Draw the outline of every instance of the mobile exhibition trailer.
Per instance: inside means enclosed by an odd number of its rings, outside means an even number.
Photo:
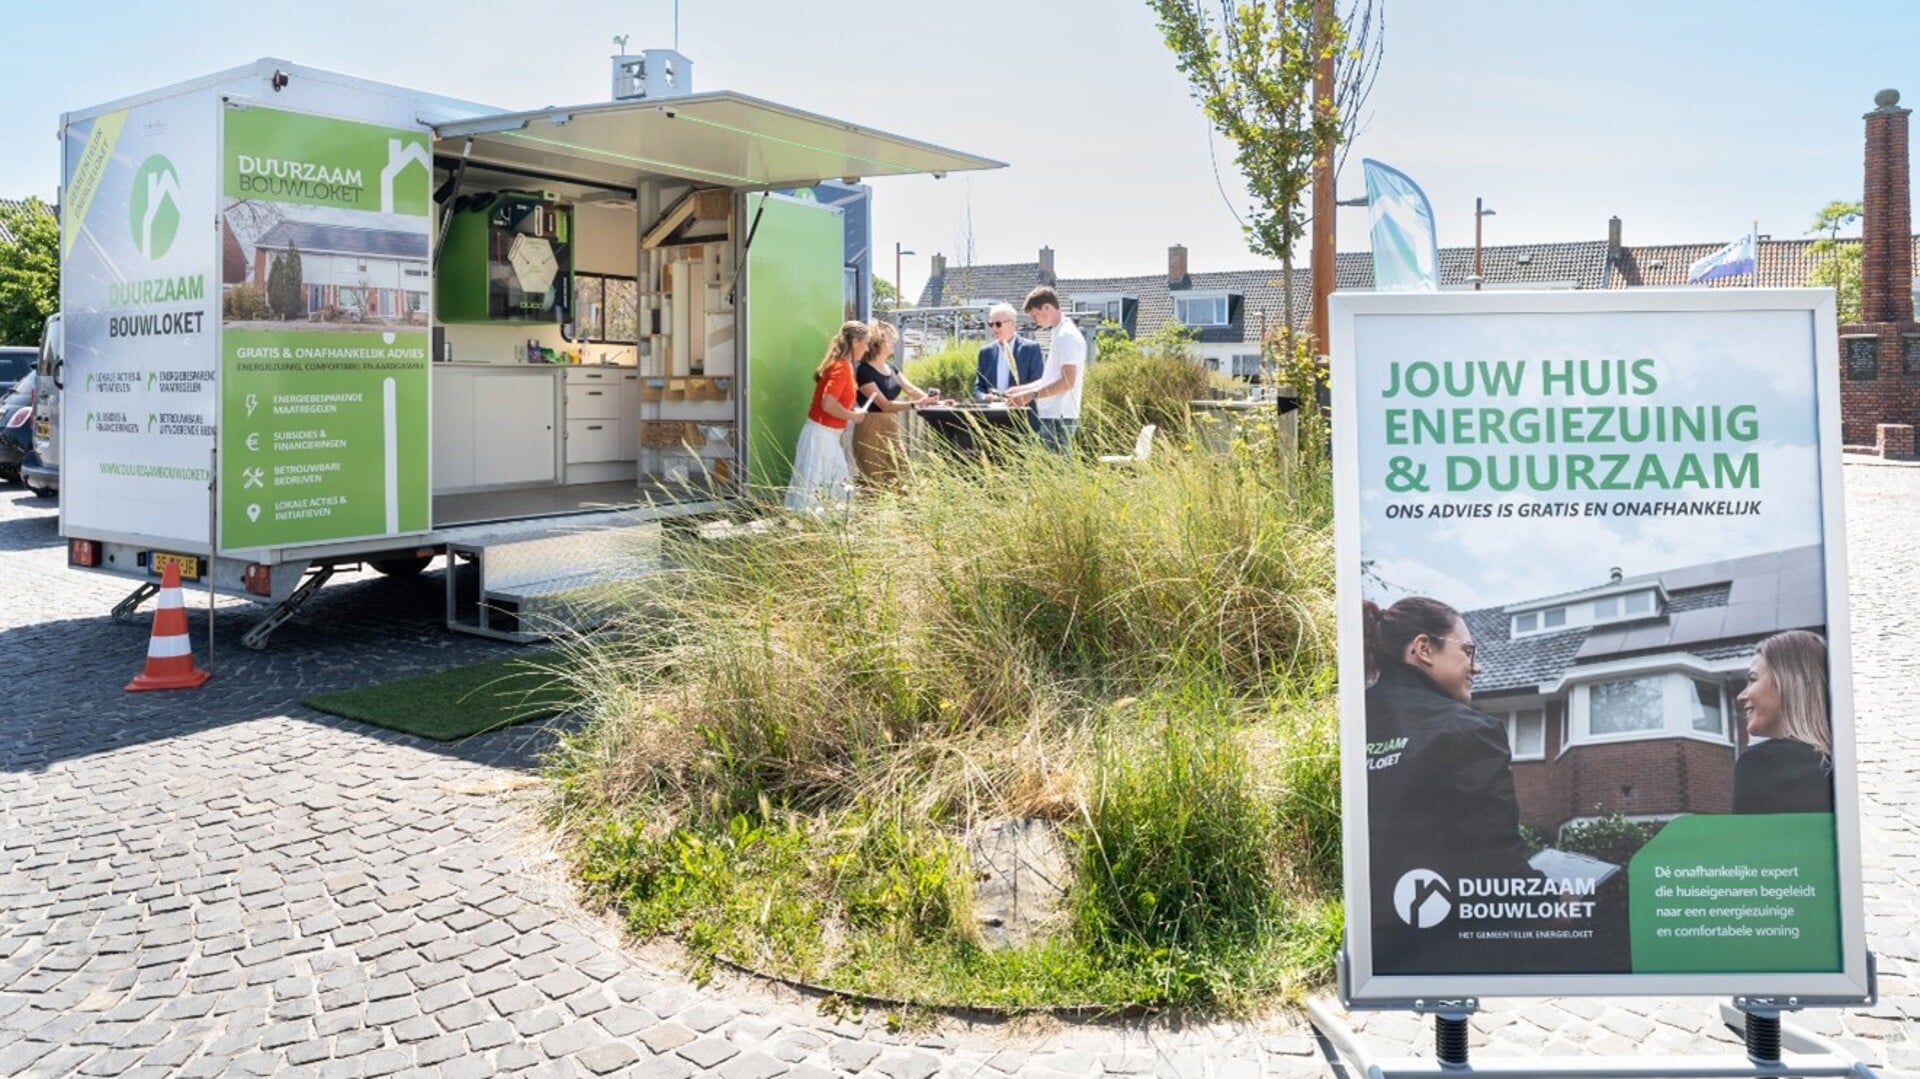
[[[635,569],[635,543],[666,520],[713,513],[750,491],[784,484],[820,349],[868,288],[838,202],[864,210],[862,178],[1000,167],[998,163],[729,92],[691,93],[686,58],[660,50],[614,58],[614,101],[515,113],[270,60],[63,116],[62,304],[66,350],[61,527],[71,565],[140,582],[114,614],[130,615],[170,564],[190,583],[275,606],[245,638],[255,648],[342,565],[406,573],[446,555],[450,626],[522,639],[545,605]]]

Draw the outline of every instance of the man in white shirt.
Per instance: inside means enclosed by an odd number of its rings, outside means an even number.
[[[1038,326],[1052,330],[1052,343],[1039,378],[1014,387],[1008,391],[1009,402],[1017,405],[1033,402],[1037,430],[1044,445],[1053,453],[1068,453],[1078,426],[1088,343],[1072,320],[1064,318],[1056,291],[1052,287],[1043,285],[1029,292],[1023,309]]]

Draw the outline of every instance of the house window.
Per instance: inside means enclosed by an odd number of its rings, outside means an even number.
[[[1228,296],[1223,295],[1202,297],[1181,297],[1176,299],[1176,319],[1188,327],[1211,327],[1228,325],[1230,321]]]
[[[1538,628],[1538,612],[1528,612],[1515,616],[1513,630],[1516,635],[1536,632]]]
[[[1232,357],[1232,375],[1237,378],[1251,378],[1259,373],[1260,356],[1256,354],[1239,354]]]
[[[1599,683],[1589,687],[1589,733],[1596,737],[1658,731],[1664,727],[1663,679],[1660,675]]]
[[[1849,380],[1873,380],[1878,378],[1878,339],[1869,337],[1850,337],[1844,339],[1846,373]]]
[[[1726,701],[1720,684],[1714,678],[1674,672],[1623,678],[1576,687],[1571,700],[1570,739],[1572,743],[1678,737],[1696,737],[1724,743],[1727,734]]]
[[[1651,613],[1654,608],[1652,591],[1640,591],[1596,599],[1593,604],[1593,618],[1595,623],[1638,617]]]
[[[1204,358],[1205,365],[1208,370],[1214,372],[1220,371],[1221,367],[1221,362],[1219,357],[1215,356],[1209,356]]]
[[[1507,726],[1512,760],[1540,760],[1545,758],[1545,716],[1543,710],[1532,709],[1509,713],[1507,717]]]
[[[1902,367],[1902,373],[1909,376],[1920,375],[1920,335],[1910,335],[1903,338]]]
[[[1722,701],[1722,694],[1719,686],[1713,683],[1699,680],[1692,680],[1693,691],[1692,710],[1692,729],[1698,732],[1716,735],[1724,733]]]
[[[1567,610],[1563,607],[1546,609],[1542,614],[1542,629],[1551,629],[1563,627],[1567,620]]]

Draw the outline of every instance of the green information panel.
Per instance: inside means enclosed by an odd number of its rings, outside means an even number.
[[[226,113],[223,221],[225,234],[219,439],[221,547],[228,549],[277,547],[418,534],[430,528],[428,309],[431,163],[425,133],[255,107]]]
[[[1673,820],[1632,859],[1630,875],[1632,965],[1635,972],[1822,972],[1842,969],[1834,820],[1832,814],[1761,814],[1757,815],[1692,815]]]
[[[764,207],[748,258],[749,336],[748,394],[751,438],[747,447],[746,475],[752,487],[763,490],[785,487],[791,477],[793,454],[814,391],[813,372],[842,321],[844,310],[840,269],[844,248],[842,219],[836,211],[809,202],[764,195],[748,200],[748,220]]]

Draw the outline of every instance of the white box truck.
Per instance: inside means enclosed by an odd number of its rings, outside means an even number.
[[[730,92],[688,93],[685,58],[663,52],[614,57],[614,101],[517,113],[270,60],[63,116],[61,526],[70,565],[139,582],[114,615],[128,618],[171,564],[192,584],[274,605],[244,638],[257,648],[338,568],[359,563],[402,574],[446,556],[450,627],[524,640],[540,614],[598,582],[637,571],[632,535],[784,484],[819,353],[848,309],[846,236],[836,207],[810,194],[820,182],[1001,167],[998,163]]]

